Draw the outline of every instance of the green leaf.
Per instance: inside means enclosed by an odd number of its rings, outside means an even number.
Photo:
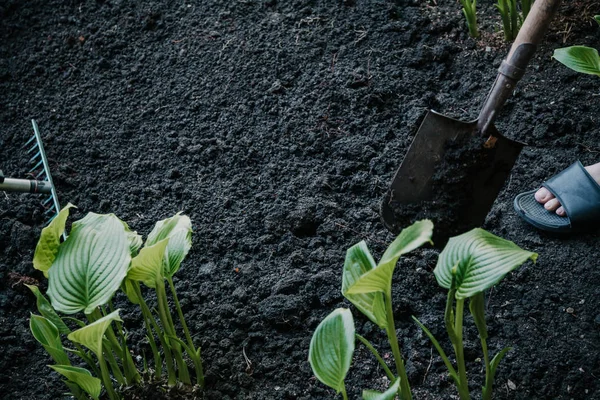
[[[353,286],[348,289],[347,294],[360,294],[376,292],[381,292],[386,293],[390,290],[393,273],[396,265],[392,263],[379,264],[377,267],[364,274],[357,280]]]
[[[456,299],[466,299],[495,285],[509,272],[515,269],[529,259],[535,262],[537,254],[522,249],[512,242],[501,238],[479,228],[475,228],[467,233],[451,238],[439,257],[434,273],[438,284],[446,289],[450,289],[452,285],[452,278],[455,278]]]
[[[61,318],[52,307],[50,303],[46,298],[40,291],[38,287],[34,285],[29,285],[25,284],[33,293],[36,297],[36,303],[39,313],[50,321],[57,327],[60,334],[67,334],[71,331]]]
[[[486,383],[483,387],[483,398],[491,398],[491,394],[495,377],[496,372],[499,364],[504,357],[511,349],[510,347],[506,347],[496,354],[490,363],[490,371],[489,376],[486,376]]]
[[[50,320],[42,316],[34,315],[32,314],[30,318],[30,330],[35,338],[46,350],[57,364],[70,365],[70,362],[61,342],[58,329]]]
[[[83,368],[71,366],[53,365],[48,366],[65,377],[70,381],[75,383],[95,400],[99,398],[101,391],[101,383],[100,379],[93,377],[89,371]]]
[[[578,72],[600,76],[600,55],[596,49],[584,46],[572,46],[570,47],[555,49],[553,56],[555,59],[571,69]]]
[[[389,245],[381,259],[379,264],[391,263],[396,264],[401,255],[405,254],[421,246],[426,243],[432,243],[431,239],[433,232],[433,223],[429,220],[421,220],[402,230],[398,237]]]
[[[136,257],[132,260],[130,268],[127,275],[127,279],[137,281],[141,281],[147,286],[151,288],[156,288],[156,285],[163,280],[163,262],[166,250],[171,239],[166,238],[151,246],[145,246]]]
[[[165,252],[164,277],[172,277],[180,267],[181,263],[188,253],[191,247],[191,240],[192,230],[191,221],[189,217],[178,212],[175,216],[157,222],[154,228],[146,240],[146,246],[151,246],[169,237],[169,243]]]
[[[362,394],[363,400],[394,400],[400,386],[400,378],[397,378],[391,387],[383,393],[377,391],[371,390],[364,390]]]
[[[123,221],[121,221],[124,227],[127,238],[129,245],[131,257],[135,257],[137,254],[143,243],[142,236],[136,233],[136,231],[132,231],[127,223]]]
[[[319,325],[315,331],[311,340],[309,351],[309,361],[314,374],[321,382],[337,391],[338,393],[344,389],[344,380],[350,367],[355,346],[355,330],[352,315],[349,309],[338,308],[326,317]]]
[[[485,302],[484,293],[480,292],[472,296],[469,301],[469,308],[472,315],[480,337],[484,340],[486,340],[488,336],[486,323],[485,318]]]
[[[351,247],[347,252],[343,270],[342,285],[342,294],[366,316],[374,323],[383,329],[385,329],[387,322],[384,299],[380,292],[375,292],[356,294],[352,294],[348,293],[349,288],[353,286],[360,278],[364,274],[372,270],[376,267],[375,262],[365,242],[361,242]]]
[[[137,293],[134,288],[134,285],[138,284],[137,282],[133,281],[130,279],[126,278],[122,283],[121,285],[121,289],[127,296],[130,301],[134,304],[140,304],[140,300],[137,295]]]
[[[95,308],[108,302],[120,285],[126,274],[131,260],[129,243],[122,221],[112,214],[104,215],[89,213],[86,217],[74,223],[70,236],[60,247],[52,268],[49,274],[49,287],[47,293],[55,309],[66,314],[72,314],[82,310],[87,314],[91,314]]]
[[[102,354],[102,340],[105,332],[113,321],[123,322],[119,316],[119,308],[113,312],[84,327],[77,330],[68,335],[67,338],[72,341],[80,344],[94,352],[99,358]]]
[[[75,206],[70,203],[64,207],[54,219],[42,230],[40,238],[36,246],[33,261],[34,268],[43,272],[46,277],[48,277],[48,271],[55,259],[60,245],[60,238],[64,231],[67,218],[69,214],[69,209]]]
[[[600,25],[600,15],[596,15],[595,17],[594,15],[594,18],[599,25]]]

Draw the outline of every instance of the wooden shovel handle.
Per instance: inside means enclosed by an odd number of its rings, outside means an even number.
[[[527,43],[537,45],[541,42],[557,10],[561,0],[536,0],[533,4],[531,9],[518,34],[513,44],[507,57],[507,60],[511,60],[511,58],[516,49],[522,44]]]
[[[479,115],[477,126],[480,133],[485,136],[489,128],[495,119],[499,111],[512,93],[517,83],[521,78],[538,45],[541,41],[560,4],[560,0],[536,0],[533,5],[514,42],[505,61],[500,66],[498,75]]]

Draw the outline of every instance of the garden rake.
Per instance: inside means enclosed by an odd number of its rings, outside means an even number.
[[[50,221],[60,212],[60,206],[55,188],[51,176],[47,159],[39,130],[36,121],[32,120],[34,134],[26,143],[23,148],[30,157],[29,163],[34,165],[28,172],[34,179],[17,179],[5,177],[0,169],[0,190],[4,191],[21,192],[38,193],[48,197],[42,201],[42,205],[47,210],[43,213],[50,217]]]

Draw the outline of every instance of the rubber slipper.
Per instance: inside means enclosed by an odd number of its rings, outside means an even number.
[[[545,182],[542,186],[549,190],[560,202],[566,212],[566,216],[562,217],[551,211],[546,210],[543,205],[537,202],[534,195],[538,190],[534,190],[519,194],[514,201],[514,207],[518,215],[527,222],[544,231],[566,233],[586,231],[600,227],[600,187],[578,160],[565,170]]]

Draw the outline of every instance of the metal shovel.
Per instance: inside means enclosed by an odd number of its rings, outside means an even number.
[[[414,218],[424,206],[432,210],[442,210],[444,215],[452,216],[453,222],[449,223],[436,226],[438,243],[443,242],[450,236],[482,225],[497,196],[504,184],[524,144],[507,138],[500,134],[494,125],[494,121],[499,111],[513,91],[546,31],[558,7],[560,0],[536,0],[506,58],[501,64],[496,80],[484,103],[477,120],[470,122],[461,122],[430,110],[423,121],[403,161],[392,180],[390,188],[381,205],[381,217],[385,226],[393,232],[397,232]],[[452,192],[453,199],[438,200],[441,194],[447,194],[450,185],[455,185]]]

